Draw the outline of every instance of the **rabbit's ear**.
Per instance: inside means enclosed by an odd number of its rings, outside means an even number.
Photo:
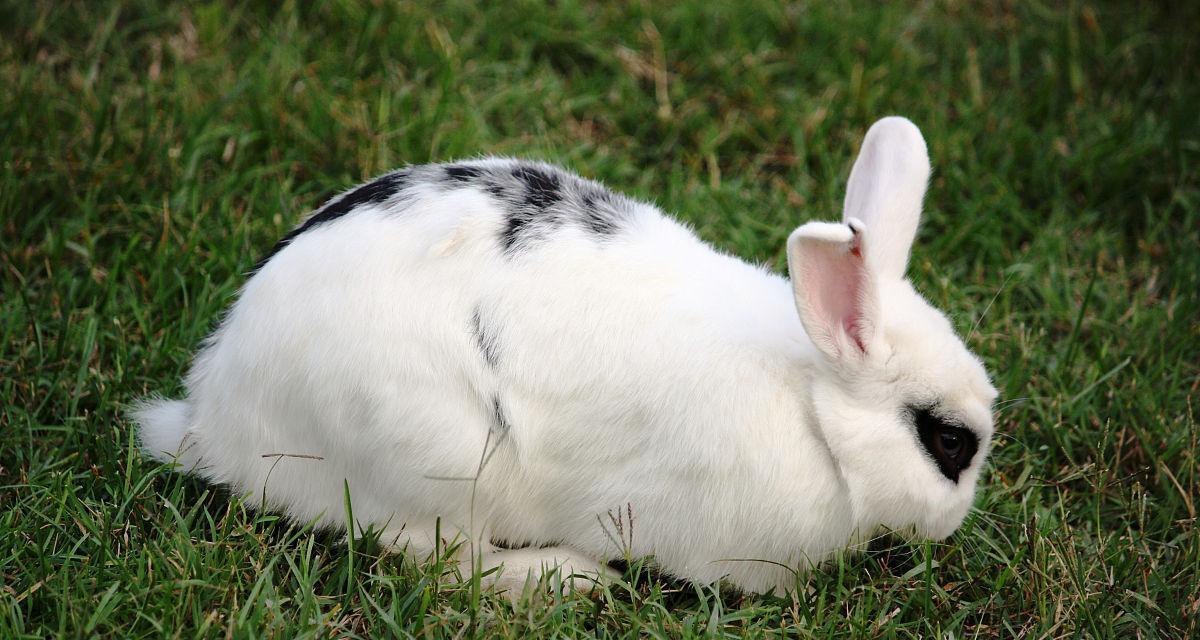
[[[874,341],[878,312],[874,283],[863,256],[862,223],[852,220],[845,224],[810,222],[796,229],[788,239],[788,263],[797,309],[806,331],[816,346],[834,362],[856,361],[867,353]]]
[[[843,220],[859,219],[870,233],[870,241],[865,249],[868,267],[880,278],[903,278],[920,217],[922,203],[930,173],[930,163],[925,142],[918,128],[907,119],[893,116],[881,119],[870,128],[865,137],[858,157],[851,171],[844,203]]]

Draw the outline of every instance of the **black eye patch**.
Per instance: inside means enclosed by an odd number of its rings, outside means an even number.
[[[916,428],[919,439],[926,452],[931,456],[943,475],[956,483],[962,471],[967,468],[978,449],[978,440],[973,432],[938,415],[929,407],[909,407],[905,410],[910,416]]]

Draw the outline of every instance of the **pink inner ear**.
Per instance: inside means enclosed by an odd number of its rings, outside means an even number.
[[[809,287],[815,285],[815,294],[811,299],[812,309],[818,317],[824,319],[832,333],[841,330],[864,354],[867,350],[863,338],[863,327],[862,288],[866,276],[864,260],[856,237],[848,252],[844,246],[823,246],[820,256],[814,255],[808,266],[807,278]]]
[[[862,336],[862,328],[861,323],[863,316],[861,290],[863,281],[865,277],[865,261],[862,255],[858,235],[849,252],[851,258],[846,262],[850,263],[853,274],[850,278],[851,282],[848,286],[850,311],[843,318],[843,326],[846,332],[855,343],[861,352],[866,353],[866,348]]]

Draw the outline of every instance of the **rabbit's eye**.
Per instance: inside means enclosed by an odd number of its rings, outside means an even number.
[[[905,411],[915,427],[921,444],[943,475],[956,483],[962,471],[968,467],[978,448],[978,440],[972,431],[950,421],[934,411],[932,407],[907,407]]]
[[[943,451],[952,458],[958,458],[963,445],[962,438],[953,432],[943,432],[939,434],[939,440]]]

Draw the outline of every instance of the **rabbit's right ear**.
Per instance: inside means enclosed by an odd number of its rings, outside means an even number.
[[[901,117],[894,116],[880,119],[868,130],[850,174],[844,204],[843,221],[854,219],[862,221],[870,236],[865,257],[869,267],[877,277],[900,279],[904,277],[911,247],[917,231],[923,200],[930,173],[930,163],[927,148],[920,130],[910,121]]]
[[[845,224],[810,222],[796,229],[788,238],[788,263],[797,309],[806,331],[813,342],[835,364],[859,361],[872,348],[878,324],[878,307],[873,278],[864,258],[862,242],[863,224],[855,219]]]

